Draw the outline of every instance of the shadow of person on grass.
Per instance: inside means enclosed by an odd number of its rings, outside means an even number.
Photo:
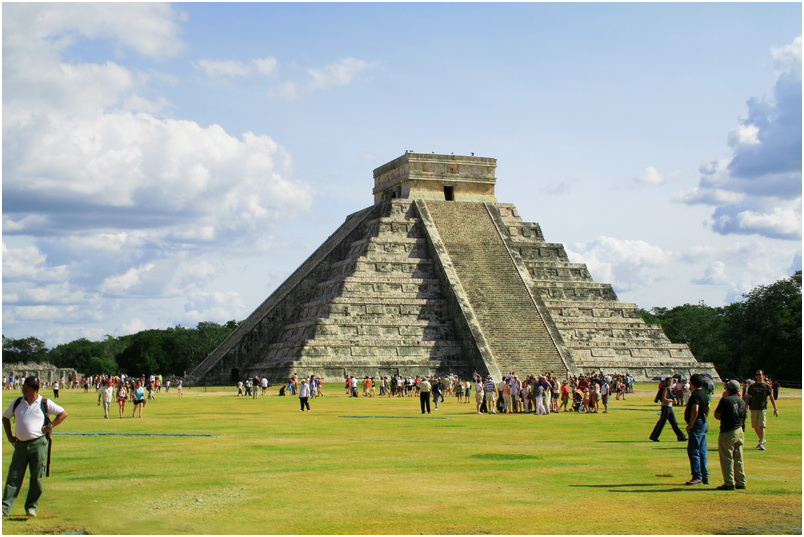
[[[701,487],[691,487],[687,486],[649,490],[642,488],[631,490],[617,490],[615,489],[626,487],[666,487],[667,485],[659,483],[627,483],[623,484],[599,484],[577,485],[568,485],[571,487],[598,488],[611,488],[610,492],[625,493],[661,493],[687,491],[709,491],[713,488]]]

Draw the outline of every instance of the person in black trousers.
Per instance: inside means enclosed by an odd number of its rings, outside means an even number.
[[[425,414],[425,408],[427,413],[430,413],[431,409],[430,404],[430,400],[431,384],[426,378],[422,378],[418,383],[417,386],[420,392],[420,398],[421,410],[422,414]]]
[[[661,401],[661,410],[660,417],[653,430],[649,438],[655,442],[659,442],[659,437],[663,429],[665,422],[669,422],[679,441],[687,441],[687,437],[679,427],[674,414],[672,406],[674,399],[674,395],[671,387],[672,381],[672,377],[666,377],[657,394],[656,400]]]

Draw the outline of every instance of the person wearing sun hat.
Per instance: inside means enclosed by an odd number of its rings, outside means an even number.
[[[51,400],[44,400],[39,394],[39,378],[31,376],[25,379],[22,389],[23,395],[12,402],[3,414],[3,425],[8,440],[14,447],[3,495],[2,506],[3,517],[9,515],[22,486],[27,468],[31,468],[30,482],[25,505],[26,514],[31,517],[35,517],[42,492],[43,479],[47,471],[49,438],[50,432],[67,418],[67,412]],[[11,418],[15,418],[15,433],[12,435]],[[52,422],[48,419],[50,415],[57,415]]]

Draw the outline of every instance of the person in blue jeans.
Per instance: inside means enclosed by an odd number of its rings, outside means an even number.
[[[690,485],[709,484],[709,475],[707,467],[707,437],[708,425],[706,419],[709,412],[709,405],[705,390],[703,389],[704,379],[700,374],[693,374],[690,380],[691,393],[686,407],[684,416],[687,424],[686,429],[688,440],[687,451],[690,463],[692,478],[684,484]]]

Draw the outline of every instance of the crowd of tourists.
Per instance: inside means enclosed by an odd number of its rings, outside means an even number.
[[[113,405],[117,405],[119,418],[123,418],[126,406],[130,403],[133,408],[132,416],[143,417],[143,411],[149,401],[153,400],[164,390],[167,394],[173,386],[174,392],[179,396],[183,395],[184,380],[180,378],[167,378],[162,375],[154,374],[147,376],[143,374],[139,377],[135,377],[124,374],[118,375],[103,374],[69,379],[61,378],[51,382],[38,380],[42,388],[48,388],[52,390],[54,399],[58,399],[61,389],[82,389],[84,393],[89,393],[92,389],[98,396],[98,405],[104,407],[104,418],[108,418]],[[13,374],[3,378],[3,389],[13,389],[20,386],[23,379],[16,378]]]
[[[143,412],[149,401],[155,400],[157,395],[161,393],[164,385],[165,393],[169,393],[171,386],[175,387],[174,391],[179,396],[183,396],[184,379],[165,379],[160,375],[151,375],[147,377],[143,374],[139,378],[123,375],[118,376],[102,375],[93,378],[92,382],[98,395],[98,404],[104,406],[104,418],[108,418],[113,403],[117,404],[119,417],[123,419],[127,402],[133,407],[132,416],[143,417]]]
[[[453,397],[460,403],[469,404],[474,401],[476,413],[533,413],[539,415],[569,411],[593,413],[608,412],[609,399],[613,394],[618,401],[633,391],[635,378],[629,373],[621,374],[605,374],[601,371],[590,375],[570,375],[569,371],[561,381],[556,374],[549,372],[539,375],[532,374],[521,378],[512,372],[496,382],[491,376],[484,378],[476,373],[470,378],[463,378],[455,374],[424,376],[407,376],[399,375],[378,377],[345,375],[343,385],[345,395],[353,398],[396,397],[421,397],[424,390],[428,393],[437,410],[441,402]],[[308,399],[323,396],[323,380],[314,374],[303,378],[294,375],[279,390],[279,395],[296,395]],[[265,395],[269,384],[267,378],[254,377],[237,383],[237,395],[256,398],[260,395]]]
[[[251,397],[256,399],[261,395],[267,395],[267,391],[269,384],[269,382],[267,378],[263,376],[262,378],[256,376],[254,377],[239,381],[237,385],[238,391],[237,396]],[[284,387],[280,390],[280,395],[284,395]]]

